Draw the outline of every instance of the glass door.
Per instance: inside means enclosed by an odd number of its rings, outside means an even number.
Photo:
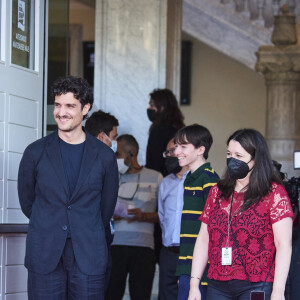
[[[48,29],[48,56],[47,89],[47,135],[56,129],[56,124],[53,117],[53,99],[51,99],[50,90],[52,84],[58,77],[65,76],[69,74],[69,0],[49,0]]]

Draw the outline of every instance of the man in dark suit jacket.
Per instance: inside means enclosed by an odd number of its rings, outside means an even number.
[[[93,96],[87,81],[83,79],[70,76],[58,79],[53,85],[52,90],[54,98],[54,117],[58,126],[58,130],[48,136],[38,140],[27,147],[20,164],[18,180],[18,188],[20,204],[23,212],[29,219],[29,226],[26,247],[25,265],[28,270],[28,299],[104,299],[104,284],[107,261],[107,246],[104,227],[108,226],[116,204],[118,187],[118,173],[115,155],[109,147],[83,130],[81,123],[93,104]]]

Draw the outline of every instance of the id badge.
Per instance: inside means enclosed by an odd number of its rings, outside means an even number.
[[[263,291],[252,291],[250,295],[250,300],[265,300],[265,292]]]
[[[232,248],[230,247],[224,247],[226,248],[222,248],[222,265],[231,265],[232,263]]]

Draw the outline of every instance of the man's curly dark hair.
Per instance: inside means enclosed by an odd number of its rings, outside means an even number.
[[[71,76],[67,76],[65,77],[61,77],[56,80],[52,85],[51,90],[51,97],[54,101],[55,97],[63,94],[72,93],[76,99],[80,101],[82,108],[87,104],[90,104],[90,111],[92,108],[94,100],[92,88],[90,86],[87,80],[83,78]],[[87,116],[87,114],[84,118],[84,120]]]

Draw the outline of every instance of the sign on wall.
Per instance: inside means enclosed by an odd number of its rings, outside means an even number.
[[[26,68],[30,68],[30,52],[34,50],[30,46],[30,4],[31,0],[12,0],[12,37],[11,60],[12,63]]]

